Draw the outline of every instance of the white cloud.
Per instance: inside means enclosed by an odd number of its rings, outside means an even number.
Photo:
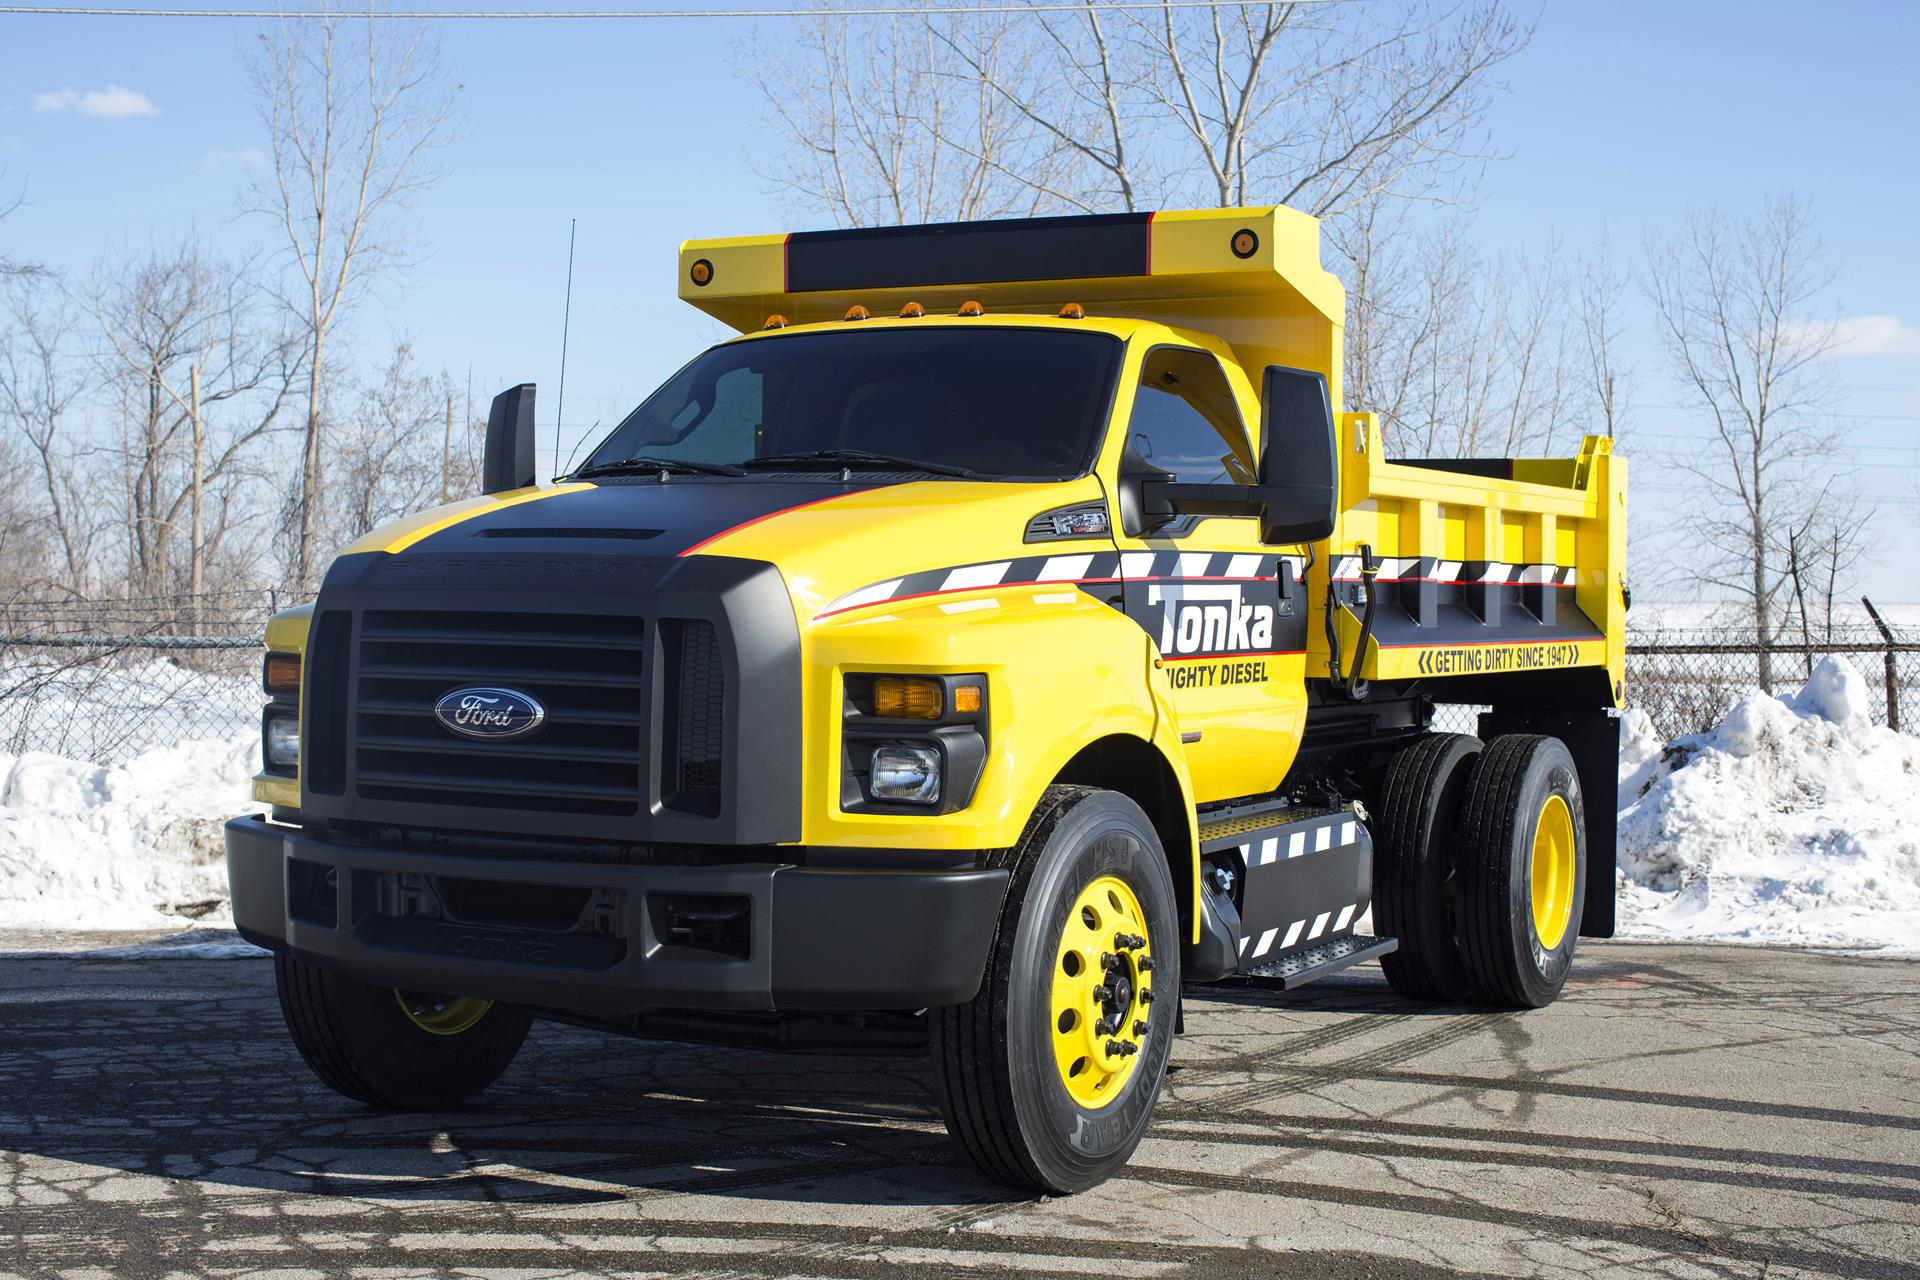
[[[80,92],[68,87],[59,90],[34,94],[33,108],[36,112],[53,113],[75,110],[82,115],[97,118],[115,119],[157,115],[159,110],[144,93],[110,83],[105,89]]]
[[[1920,326],[1908,325],[1895,315],[1870,315],[1844,318],[1835,323],[1834,345],[1828,355],[1835,357],[1887,355],[1920,355]]]
[[[207,154],[204,161],[210,166],[232,164],[244,167],[252,167],[264,164],[267,158],[263,151],[255,147],[243,147],[235,149],[212,149]]]

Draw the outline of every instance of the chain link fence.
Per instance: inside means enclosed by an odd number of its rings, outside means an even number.
[[[122,764],[144,751],[198,740],[225,739],[257,727],[261,703],[259,667],[266,618],[297,599],[289,592],[251,591],[142,599],[0,602],[0,753],[46,752],[108,765]],[[1828,641],[1760,646],[1727,629],[1631,635],[1627,660],[1628,702],[1646,712],[1663,738],[1709,729],[1742,697],[1764,686],[1781,695],[1796,691],[1821,656],[1832,654],[1854,665],[1870,688],[1874,719],[1908,733],[1920,733],[1920,636],[1891,626],[1838,628]],[[1472,732],[1476,708],[1442,706],[1440,727]]]
[[[145,751],[196,741],[225,739],[258,726],[261,705],[260,666],[265,621],[290,598],[279,592],[251,591],[169,597],[0,602],[0,751],[13,755],[42,752],[109,765],[120,765]]]

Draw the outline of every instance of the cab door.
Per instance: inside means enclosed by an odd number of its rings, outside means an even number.
[[[1136,533],[1115,520],[1125,609],[1153,641],[1152,678],[1161,682],[1176,716],[1198,802],[1261,794],[1277,788],[1293,758],[1304,719],[1305,610],[1298,548],[1265,546],[1253,517],[1189,517]],[[1257,420],[1257,399],[1240,368],[1197,346],[1161,343],[1144,352],[1120,454],[1119,473],[1123,489],[1129,477],[1160,473],[1189,484],[1251,484],[1254,478],[1254,454],[1247,423]]]

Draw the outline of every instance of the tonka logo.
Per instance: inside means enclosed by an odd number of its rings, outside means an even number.
[[[1246,603],[1239,584],[1209,584],[1188,586],[1156,586],[1149,589],[1148,602],[1161,608],[1159,643],[1162,655],[1177,656],[1263,652],[1272,650],[1276,610],[1272,605]]]
[[[469,687],[449,691],[434,706],[434,716],[448,730],[466,737],[487,740],[505,740],[521,737],[532,732],[542,724],[546,713],[544,707],[531,696],[512,689],[489,687]]]

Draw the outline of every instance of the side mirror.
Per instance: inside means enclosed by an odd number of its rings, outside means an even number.
[[[483,493],[489,494],[532,486],[535,482],[535,402],[536,386],[531,382],[507,389],[493,399],[489,414],[482,474]]]
[[[1288,544],[1323,540],[1332,534],[1336,522],[1338,475],[1335,426],[1326,380],[1319,372],[1277,365],[1266,368],[1263,391],[1262,443],[1257,491],[1261,498],[1262,540],[1269,544]]]
[[[1126,483],[1129,478],[1123,466],[1121,512],[1126,533],[1143,537],[1180,516],[1254,516],[1260,520],[1262,541],[1272,546],[1319,541],[1331,535],[1336,521],[1338,477],[1334,422],[1325,377],[1314,371],[1275,365],[1266,369],[1263,391],[1262,443],[1257,481],[1253,486],[1175,483],[1166,473],[1151,470],[1132,477],[1140,494],[1130,504]]]

